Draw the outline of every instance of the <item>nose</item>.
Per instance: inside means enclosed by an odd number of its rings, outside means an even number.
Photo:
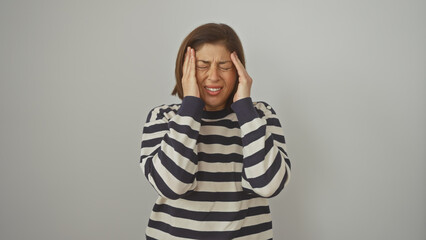
[[[219,80],[219,75],[218,68],[214,66],[212,67],[211,67],[208,75],[208,79],[212,81],[216,81]]]

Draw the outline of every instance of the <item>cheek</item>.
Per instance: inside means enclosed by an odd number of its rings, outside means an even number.
[[[206,73],[205,75],[205,71],[203,71],[197,70],[196,73],[196,77],[198,82],[202,82],[204,80]]]
[[[232,88],[236,83],[237,81],[237,76],[235,72],[229,72],[231,73],[227,73],[224,77],[225,80],[227,85]]]

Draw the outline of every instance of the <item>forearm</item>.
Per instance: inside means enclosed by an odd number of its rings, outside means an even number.
[[[141,156],[141,166],[147,178],[160,195],[170,198],[176,198],[195,188],[196,184],[195,175],[198,169],[198,159],[196,149],[197,140],[200,127],[201,115],[203,104],[199,98],[193,97],[184,98],[181,106],[177,113],[167,123],[163,120],[150,122],[145,125],[142,143]]]
[[[289,179],[290,163],[285,150],[285,145],[284,138],[281,127],[278,120],[270,107],[266,105],[264,110],[256,110],[250,98],[245,98],[233,103],[232,107],[237,116],[241,131],[243,150],[243,161],[242,186],[246,191],[253,192],[263,197],[270,197],[274,196],[280,192]]]

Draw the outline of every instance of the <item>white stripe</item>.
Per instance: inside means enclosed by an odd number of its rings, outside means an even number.
[[[217,153],[224,154],[242,154],[242,148],[240,145],[236,144],[227,145],[217,144],[209,144],[201,143],[201,142],[197,144],[198,148],[198,152],[201,152],[211,154]]]
[[[189,116],[184,116],[176,115],[169,121],[173,121],[176,123],[180,125],[185,125],[190,126],[193,130],[198,131],[199,131],[201,125],[202,124],[198,122],[193,118]]]
[[[251,156],[252,155],[265,148],[265,141],[267,138],[263,136],[258,139],[252,142],[248,145],[244,147],[243,148],[243,152],[245,157]]]
[[[273,194],[275,193],[275,192],[279,187],[284,176],[287,171],[287,167],[284,162],[283,162],[280,169],[279,170],[269,183],[265,186],[260,188],[252,188],[253,192],[254,191],[261,196],[265,197],[269,197]],[[243,179],[242,180],[242,186],[244,186],[248,183],[243,183],[246,181]]]
[[[150,155],[158,148],[158,144],[157,146],[149,147],[145,147],[141,148],[141,156],[144,155]]]
[[[278,153],[278,148],[274,146],[273,146],[267,154],[263,160],[252,166],[248,167],[244,169],[246,174],[247,178],[255,178],[262,175],[263,174],[268,170],[273,163]]]
[[[177,130],[171,129],[170,130],[169,137],[174,140],[175,140],[180,143],[181,143],[187,147],[191,149],[195,149],[194,148],[197,143],[197,139],[193,139],[189,137],[188,136],[188,135],[175,131]]]
[[[167,124],[165,119],[159,119],[157,120],[153,120],[149,122],[147,122],[144,124],[144,128],[146,127],[150,127],[155,125],[166,124]]]
[[[210,172],[242,172],[243,164],[238,162],[230,162],[226,163],[218,162],[211,162],[199,161],[198,164],[198,169],[199,171]]]
[[[241,130],[238,128],[233,128],[231,129],[226,127],[220,126],[213,126],[205,125],[200,128],[200,135],[217,135],[225,137],[233,137],[235,136],[240,137],[241,135]]]
[[[177,194],[182,194],[186,192],[195,188],[196,184],[196,179],[193,184],[187,184],[182,182],[178,179],[172,174],[162,165],[161,161],[153,161],[153,163],[154,167],[161,178],[167,185],[171,190]]]
[[[148,176],[148,181],[152,184],[153,188],[157,191],[156,192],[162,196],[164,196],[162,192],[160,191],[156,185],[156,184],[153,178],[152,179],[151,172]]]
[[[165,130],[161,131],[152,133],[144,133],[142,136],[142,141],[145,141],[158,138],[163,138],[164,136],[168,131],[169,130]]]
[[[197,165],[196,165],[188,159],[175,150],[172,146],[168,145],[166,142],[162,142],[162,146],[161,150],[171,159],[179,166],[183,167],[187,172],[194,173],[197,169]],[[193,149],[196,144],[196,140],[189,138],[185,135],[180,133],[173,130],[171,130],[171,134],[173,135],[173,139],[177,140],[177,141],[182,143],[189,147],[191,149],[192,147]],[[147,147],[141,148],[141,156],[144,155],[150,155],[160,146],[158,145],[151,147]]]
[[[247,217],[243,219],[234,221],[201,221],[182,218],[172,216],[166,213],[160,212],[152,212],[151,219],[155,221],[165,222],[170,224],[174,227],[179,228],[188,229],[196,231],[210,231],[214,230],[227,231],[233,231],[241,229],[242,227],[254,225],[271,221],[270,214],[263,214]]]
[[[267,125],[266,130],[266,132],[268,132],[272,134],[272,133],[278,135],[282,135],[280,136],[284,135],[283,132],[282,128],[277,126],[271,125]]]
[[[242,189],[241,182],[222,182],[202,181],[198,181],[195,189],[196,191],[211,192],[231,192],[242,191]]]
[[[247,200],[243,200],[234,202],[220,202],[198,201],[194,201],[183,199],[179,199],[175,200],[169,199],[162,197],[158,197],[155,204],[166,204],[171,206],[177,208],[185,209],[190,211],[205,212],[212,211],[233,212],[247,209],[252,207],[267,206],[269,205],[268,199],[264,198],[256,198]]]
[[[186,240],[189,238],[183,238],[174,236],[157,229],[152,228],[148,227],[146,229],[146,235],[155,239],[164,240],[162,239],[173,240]]]
[[[241,126],[242,137],[243,137],[249,133],[253,131],[254,131],[260,127],[264,125],[266,125],[266,120],[258,118],[253,119],[253,120],[246,123]]]
[[[171,146],[164,142],[163,141],[162,149],[161,149],[166,156],[167,156],[177,165],[189,172],[191,173],[195,173],[197,170],[197,165],[195,164],[187,158],[182,155],[178,152]]]
[[[285,184],[284,182],[284,186],[285,188],[287,184],[288,184],[291,177],[291,172],[289,167],[286,163],[285,172],[287,174],[287,178]]]
[[[149,122],[155,121],[157,117],[157,116],[161,110],[166,110],[170,109],[171,110],[175,110],[175,111],[171,111],[168,113],[165,112],[163,113],[165,118],[169,118],[173,117],[176,113],[175,112],[181,107],[178,105],[162,105],[152,110],[151,115],[151,119],[150,117]]]
[[[156,120],[157,116],[161,109],[165,109],[169,107],[167,105],[163,105],[158,107],[157,107],[151,111],[151,114],[150,119],[147,120],[147,124],[157,120],[157,118]]]
[[[145,177],[145,166],[146,162],[149,157],[144,157],[146,158],[142,158],[142,160],[140,164],[140,168],[141,168],[144,175]]]

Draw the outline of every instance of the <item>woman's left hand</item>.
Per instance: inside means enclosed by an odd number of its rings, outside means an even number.
[[[246,70],[236,54],[236,52],[232,52],[234,53],[231,53],[231,59],[235,67],[236,67],[239,81],[238,82],[237,90],[234,96],[233,102],[235,102],[241,99],[248,97],[250,97],[250,92],[252,84],[252,79],[248,74]]]

